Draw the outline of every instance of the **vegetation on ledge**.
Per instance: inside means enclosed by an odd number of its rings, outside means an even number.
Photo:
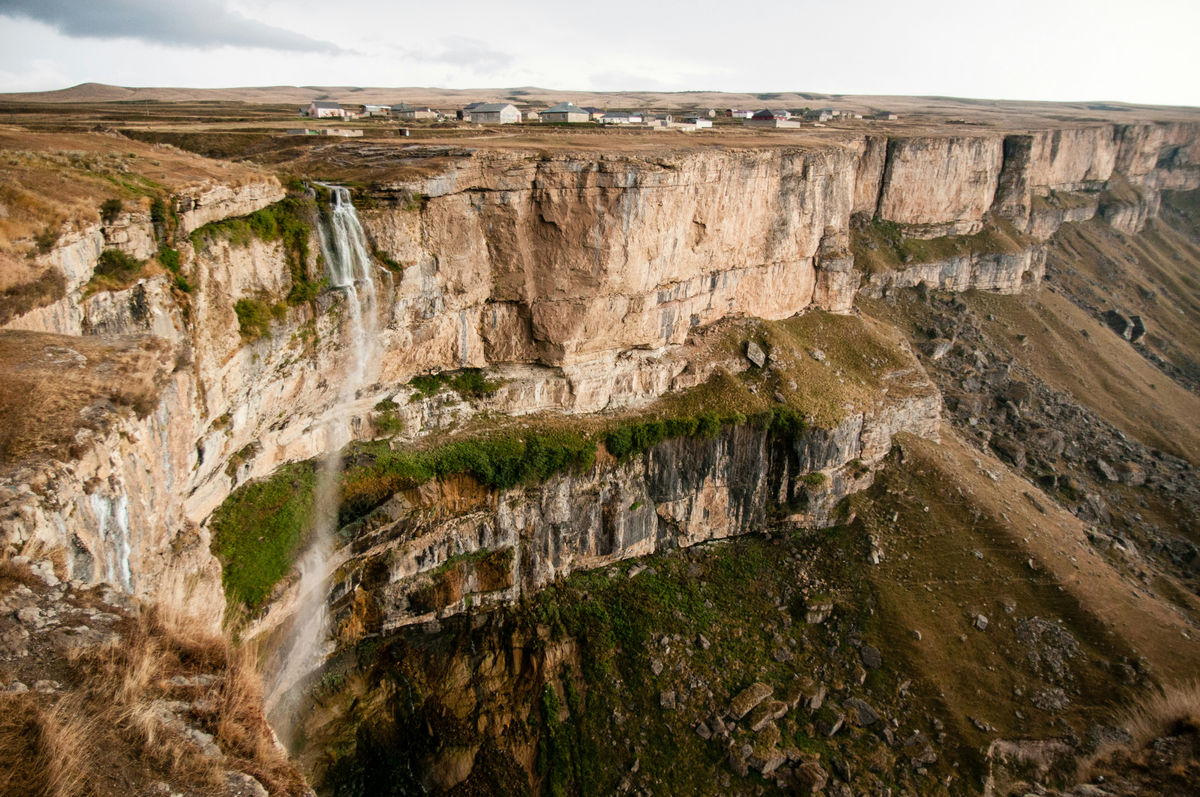
[[[295,305],[313,300],[324,286],[324,278],[310,269],[310,241],[313,235],[317,209],[313,199],[306,196],[289,196],[282,200],[248,215],[209,223],[192,232],[191,240],[198,253],[206,241],[219,238],[229,241],[232,246],[245,247],[255,238],[265,242],[280,242],[286,254],[292,282],[287,298],[288,304]]]
[[[924,239],[906,235],[904,226],[895,222],[877,218],[868,220],[856,219],[851,228],[851,247],[857,268],[867,273],[881,273],[920,264],[936,262],[955,257],[989,253],[1014,254],[1024,251],[1031,243],[1029,238],[1016,230],[1008,220],[998,216],[986,218],[982,231],[972,235],[955,235]]]
[[[230,606],[243,605],[251,610],[257,609],[269,596],[274,587],[290,570],[297,554],[310,535],[315,491],[316,467],[315,462],[303,462],[282,467],[269,478],[248,484],[233,493],[214,513],[211,523],[213,552],[223,564],[223,582]]]
[[[716,345],[742,351],[748,335],[771,353],[771,369],[751,369],[737,376],[718,369],[708,381],[686,392],[668,395],[648,407],[622,417],[544,417],[497,426],[485,418],[455,436],[394,450],[392,442],[380,441],[351,445],[344,453],[339,524],[343,527],[365,517],[395,494],[436,479],[465,474],[492,491],[539,484],[561,472],[590,470],[601,451],[624,463],[668,440],[690,437],[711,438],[729,426],[752,425],[780,441],[804,435],[812,426],[831,428],[852,413],[871,406],[885,382],[890,397],[899,399],[914,388],[905,380],[888,376],[910,372],[912,361],[898,346],[895,337],[870,320],[816,312],[781,322],[747,322],[735,324],[716,338]],[[222,505],[222,522],[231,534],[240,527],[245,547],[274,546],[274,534],[301,539],[308,521],[307,510],[281,518],[272,516],[273,534],[262,535],[261,512],[269,513],[282,488],[247,485]],[[485,394],[496,387],[476,368],[413,378],[409,384],[427,398],[450,386],[466,396]],[[396,433],[400,420],[392,401],[379,402],[372,417],[380,436]],[[281,566],[270,569],[250,568],[269,582],[254,586],[253,594],[265,596],[288,570]],[[269,308],[254,307],[252,331],[269,323]],[[287,469],[258,484],[294,481]]]

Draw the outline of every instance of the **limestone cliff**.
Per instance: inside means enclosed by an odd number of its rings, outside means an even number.
[[[129,570],[120,586],[150,598],[190,592],[217,606],[217,569],[207,550],[206,519],[235,485],[371,432],[370,410],[382,398],[399,399],[410,439],[484,410],[515,414],[544,410],[583,412],[632,406],[704,380],[716,361],[683,345],[696,330],[728,317],[785,318],[811,307],[848,311],[861,284],[869,294],[922,281],[947,288],[1016,291],[1040,279],[1043,259],[1036,241],[1018,252],[986,252],[906,265],[865,280],[855,267],[849,244],[852,216],[865,214],[918,240],[973,233],[1000,216],[1024,234],[1043,239],[1058,223],[1098,214],[1123,229],[1134,230],[1157,210],[1159,191],[1200,186],[1200,132],[1194,124],[1107,125],[1052,130],[859,138],[800,146],[663,151],[652,155],[577,152],[463,151],[443,159],[432,173],[375,186],[362,196],[362,217],[375,249],[395,267],[379,270],[379,359],[342,424],[326,425],[343,371],[344,295],[328,290],[311,301],[282,305],[295,283],[286,248],[277,241],[232,241],[217,234],[181,247],[181,270],[194,287],[185,299],[172,292],[170,274],[154,275],[123,291],[85,293],[101,249],[117,247],[143,257],[154,249],[155,231],[147,216],[129,215],[117,224],[83,230],[40,257],[66,277],[66,298],[13,319],[6,327],[63,334],[151,334],[174,344],[178,361],[152,413],[124,420],[107,436],[83,435],[73,461],[39,465],[49,489],[4,494],[4,545],[57,558],[64,575],[88,582]],[[211,185],[175,197],[180,235],[263,207],[284,196],[277,181]],[[458,402],[442,397],[410,403],[412,375],[486,365],[508,381],[485,401]],[[246,298],[281,308],[263,338],[244,335],[234,306]],[[310,243],[307,270],[318,272],[315,240]]]

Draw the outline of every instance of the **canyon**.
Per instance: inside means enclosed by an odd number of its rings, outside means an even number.
[[[1064,240],[1076,233],[1138,242],[1187,215],[1183,198],[1200,189],[1200,121],[1052,122],[1015,129],[970,131],[957,126],[704,145],[465,145],[364,140],[320,146],[235,168],[170,146],[84,133],[91,147],[129,151],[133,170],[168,156],[195,170],[150,197],[125,198],[111,217],[65,224],[51,245],[30,249],[21,274],[2,286],[12,301],[0,329],[9,386],[0,418],[20,418],[0,441],[0,547],[51,580],[99,586],[187,615],[211,634],[232,622],[242,643],[257,645],[269,692],[294,698],[273,723],[305,732],[284,742],[323,792],[353,781],[353,752],[320,758],[321,743],[371,751],[378,740],[345,741],[361,726],[388,735],[386,700],[367,658],[346,669],[364,645],[421,648],[422,633],[540,649],[536,681],[567,701],[557,665],[583,672],[585,642],[522,627],[507,614],[556,593],[573,573],[634,574],[627,561],[686,562],[705,570],[712,546],[767,530],[859,529],[870,518],[862,568],[891,560],[890,527],[873,508],[890,502],[898,448],[932,468],[941,450],[1003,476],[1071,534],[1098,535],[1129,495],[1080,515],[1075,503],[1018,475],[1032,457],[1002,442],[1005,427],[972,395],[1009,389],[1014,367],[1001,354],[978,366],[988,338],[957,351],[1001,310],[954,321],[981,293],[1020,300],[1070,284]],[[318,459],[342,452],[341,510],[326,563],[330,654],[301,674],[287,669],[279,650],[307,610],[293,562],[311,526]],[[483,729],[419,759],[421,788],[449,789],[487,777],[486,755],[519,762],[533,791],[550,788],[535,760],[552,731],[509,744],[507,727],[486,726],[483,697],[455,714]],[[1155,439],[1122,459],[1148,470],[1192,459],[1194,391],[1158,371],[1156,397],[1172,406],[1173,440]],[[339,211],[361,223],[370,269],[350,282],[329,277],[345,263],[324,241]],[[1131,615],[1195,651],[1196,604],[1191,593],[1169,612],[1137,603]],[[56,134],[29,131],[4,142],[21,177],[48,167]],[[146,265],[134,279],[105,284],[113,251]],[[1194,475],[1165,492],[1151,478],[1147,501],[1190,500]],[[498,694],[508,694],[521,668],[492,661]],[[927,317],[904,303],[932,293],[949,308]],[[981,779],[962,776],[941,787],[955,794],[982,791]],[[1195,354],[1150,341],[1185,373]],[[779,767],[798,774],[805,760],[757,764],[761,784]],[[353,721],[342,698],[353,694],[376,712]],[[1195,557],[1185,553],[1170,578],[1189,584]],[[374,299],[360,304],[353,285],[369,285]],[[1149,637],[1137,647],[1150,660],[1159,643]],[[1156,673],[1170,671],[1165,655],[1145,665]],[[1027,399],[1006,400],[1028,422]],[[805,612],[825,604],[814,585]],[[1104,431],[1098,452],[1123,434]],[[980,385],[952,382],[978,370]]]

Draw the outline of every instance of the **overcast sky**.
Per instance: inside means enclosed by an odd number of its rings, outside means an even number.
[[[649,0],[610,0],[577,4],[539,0],[252,0],[0,0],[0,91],[48,90],[90,81],[120,85],[212,87],[279,85],[421,86],[460,88],[533,86],[583,90],[817,91],[831,93],[937,95],[1007,99],[1094,100],[1200,105],[1200,0],[910,0],[692,0],[686,3]]]

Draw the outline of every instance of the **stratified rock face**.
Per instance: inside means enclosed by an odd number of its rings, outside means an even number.
[[[221,183],[208,183],[183,191],[175,197],[175,208],[178,215],[181,234],[186,235],[208,223],[231,217],[246,215],[284,198],[284,190],[273,176],[232,185]]]
[[[999,136],[982,137],[912,138],[889,141],[878,210],[878,217],[908,225],[930,226],[930,235],[967,234],[977,232],[982,226],[982,216],[992,206],[1003,161],[1003,141]]]
[[[713,438],[684,438],[667,441],[623,464],[607,457],[586,473],[558,475],[540,486],[490,493],[456,479],[400,494],[366,520],[370,530],[353,541],[351,558],[338,569],[345,576],[333,592],[344,597],[338,603],[344,643],[363,630],[385,630],[455,612],[483,602],[509,602],[575,570],[598,567],[613,561],[740,535],[762,526],[769,512],[782,506],[798,508],[794,521],[811,526],[829,526],[837,501],[870,485],[874,466],[890,450],[892,438],[899,431],[933,437],[940,417],[941,399],[921,375],[907,375],[918,391],[904,400],[884,401],[870,412],[851,415],[832,429],[813,428],[783,440],[749,423],[727,428]],[[276,621],[268,615],[261,624],[268,628]]]
[[[840,148],[688,154],[653,161],[605,158],[593,161],[486,155],[455,179],[456,192],[429,197],[417,223],[395,210],[363,214],[370,233],[392,259],[420,264],[419,274],[405,275],[400,293],[416,298],[437,295],[450,313],[471,307],[470,328],[463,336],[452,322],[444,330],[443,357],[460,338],[470,345],[488,341],[514,359],[536,360],[551,365],[570,365],[614,349],[655,348],[682,342],[691,328],[739,314],[771,319],[787,317],[811,303],[814,283],[813,259],[827,225],[846,229],[851,209],[856,156]],[[480,363],[483,352],[458,351],[460,363]],[[480,323],[477,308],[485,302],[497,309]],[[411,363],[393,362],[394,368],[412,367]]]

